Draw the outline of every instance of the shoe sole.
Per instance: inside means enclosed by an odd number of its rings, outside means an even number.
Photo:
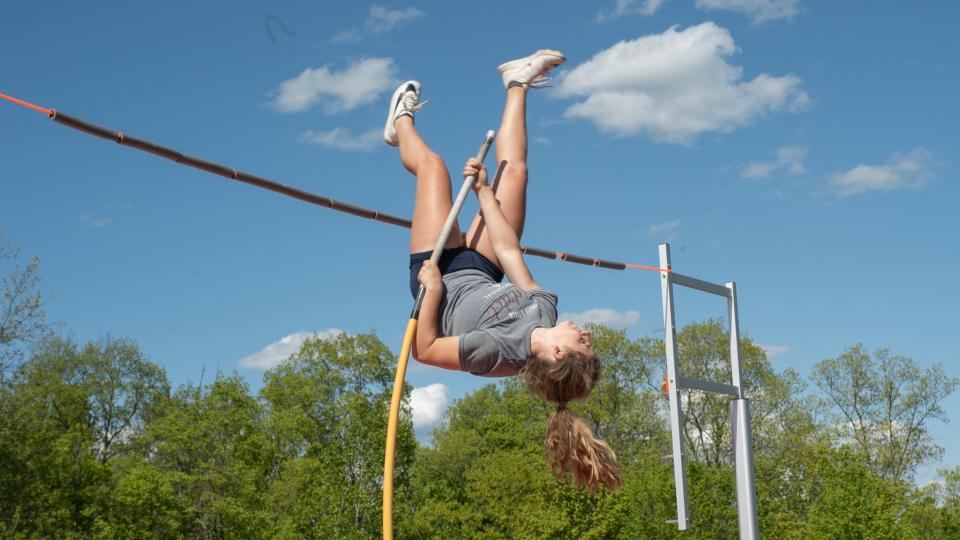
[[[553,67],[562,64],[567,60],[565,56],[561,51],[546,49],[542,49],[526,57],[506,62],[498,66],[498,73],[503,74],[504,72],[519,66],[521,67],[530,63],[540,57],[547,56],[553,56],[560,60],[550,66]]]
[[[399,146],[399,141],[396,140],[396,132],[394,125],[396,110],[400,97],[407,91],[408,87],[412,85],[419,96],[421,86],[419,82],[414,80],[409,80],[398,86],[392,97],[383,135],[385,141],[388,145],[395,146]]]

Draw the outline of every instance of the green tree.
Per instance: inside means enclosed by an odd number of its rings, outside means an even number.
[[[250,394],[248,386],[239,376],[218,376],[211,384],[204,386],[182,386],[163,406],[164,415],[155,419],[133,443],[142,450],[140,457],[123,464],[123,476],[115,496],[120,497],[108,522],[117,529],[105,528],[105,532],[123,537],[127,532],[141,530],[174,530],[187,537],[207,539],[265,537],[270,515],[264,506],[270,458],[267,436],[263,428],[263,406]]]
[[[573,489],[559,484],[549,471],[542,454],[542,444],[549,407],[535,398],[515,379],[506,379],[497,384],[488,385],[457,401],[448,412],[447,424],[438,428],[434,435],[435,447],[418,451],[411,497],[402,505],[407,516],[399,532],[402,538],[571,538],[570,529],[584,527],[583,505],[572,500],[580,497]]]
[[[762,454],[780,451],[779,444],[785,433],[792,430],[798,421],[810,428],[812,419],[801,402],[804,386],[796,373],[788,370],[782,374],[776,372],[767,360],[765,352],[748,337],[741,336],[740,355],[741,378],[745,395],[751,402],[752,427],[755,453]],[[732,440],[729,396],[693,390],[681,390],[681,406],[684,417],[684,443],[692,459],[719,466],[732,463]],[[681,376],[727,384],[731,381],[731,363],[728,331],[720,320],[713,319],[700,323],[692,323],[682,328],[677,335],[678,369]],[[663,351],[663,344],[658,342],[659,350]]]
[[[118,455],[128,439],[136,435],[143,412],[165,397],[167,382],[162,370],[146,361],[131,341],[105,339],[88,345],[81,351],[73,340],[52,335],[40,340],[28,361],[22,364],[3,388],[0,405],[0,519],[11,536],[64,537],[90,535],[108,503],[111,473],[108,461]]]
[[[825,436],[809,408],[805,384],[797,373],[789,369],[779,373],[773,369],[764,351],[747,336],[741,336],[741,376],[745,395],[750,401],[757,498],[759,503],[761,529],[777,538],[786,538],[804,522],[807,492],[808,464],[805,457]],[[681,390],[681,407],[684,418],[684,446],[688,457],[691,521],[691,529],[723,536],[736,528],[735,497],[731,424],[730,396],[708,393],[697,390]],[[677,333],[678,369],[681,376],[728,384],[731,379],[729,332],[722,321],[714,319],[685,326]],[[666,417],[668,403],[661,399],[661,419]],[[663,360],[663,341],[656,341],[655,348]]]
[[[395,357],[372,333],[306,342],[299,353],[266,374],[259,400],[240,377],[219,375],[209,385],[183,386],[171,397],[163,370],[146,360],[131,340],[105,338],[81,347],[68,338],[49,336],[37,342],[31,355],[0,386],[0,538],[378,538],[380,530],[383,443]],[[692,528],[682,533],[666,521],[676,516],[672,466],[660,456],[669,451],[665,399],[658,387],[663,359],[662,342],[596,326],[593,342],[605,364],[601,380],[589,399],[570,407],[613,445],[621,460],[622,489],[592,496],[556,480],[544,462],[542,444],[550,406],[533,397],[517,378],[504,379],[464,396],[452,406],[429,448],[416,445],[408,409],[403,411],[398,442],[395,509],[398,538],[705,539],[737,537],[734,473],[729,462],[729,398],[713,402],[684,391],[687,414],[698,418],[688,432],[688,484]],[[792,539],[845,538],[949,539],[960,532],[960,468],[941,472],[941,481],[917,488],[906,466],[898,478],[883,466],[899,450],[931,444],[924,420],[943,417],[938,403],[958,384],[934,368],[920,371],[910,360],[848,349],[838,360],[817,364],[815,383],[831,382],[826,395],[844,398],[837,417],[852,409],[862,431],[824,429],[801,380],[794,371],[775,372],[757,347],[744,338],[744,380],[752,405],[760,527],[765,537]],[[681,374],[721,381],[728,377],[726,332],[718,321],[707,321],[680,329]],[[914,444],[885,445],[908,432],[914,426]],[[906,463],[937,457],[929,448]],[[931,395],[919,396],[916,387],[932,388]]]
[[[274,460],[271,466],[268,502],[274,517],[272,536],[279,538],[375,538],[381,535],[381,500],[386,423],[393,383],[395,356],[373,333],[350,336],[343,334],[327,340],[308,339],[297,354],[265,374],[261,395],[269,408],[268,423]],[[405,406],[398,429],[395,468],[395,501],[405,500],[416,444],[409,409]],[[403,394],[409,398],[408,386]]]
[[[20,251],[5,241],[2,228],[0,230],[0,307],[0,379],[6,376],[11,368],[15,367],[22,358],[24,347],[42,335],[47,329],[40,290],[39,257],[33,258],[22,267],[19,260]]]
[[[586,420],[597,434],[607,439],[618,454],[626,483],[619,492],[591,496],[556,480],[543,459],[543,437],[551,407],[534,397],[519,380],[513,377],[483,387],[457,401],[448,412],[446,422],[434,431],[434,447],[419,450],[414,471],[414,494],[405,506],[409,516],[400,532],[404,538],[626,538],[647,537],[651,529],[670,536],[670,527],[664,522],[676,513],[672,508],[672,484],[646,482],[651,478],[670,479],[669,465],[659,461],[659,454],[670,445],[662,423],[659,392],[651,380],[652,366],[657,360],[652,339],[629,340],[624,332],[594,325],[592,342],[604,364],[601,379],[588,400],[571,404],[572,411]],[[650,528],[627,529],[639,504],[647,512],[649,500],[637,501],[636,493],[658,493],[659,524]]]
[[[943,481],[943,486],[938,494],[941,518],[940,522],[944,534],[944,538],[960,538],[960,464],[952,469],[945,469],[940,471],[940,475]]]
[[[940,363],[923,369],[910,357],[891,355],[887,349],[879,349],[871,356],[860,343],[849,348],[836,358],[822,360],[814,366],[813,379],[832,407],[832,420],[841,427],[839,436],[852,439],[869,458],[871,464],[880,475],[895,481],[903,480],[913,473],[918,465],[941,456],[944,449],[935,443],[927,425],[934,420],[949,421],[940,403],[958,387],[960,379],[946,376]]]
[[[113,339],[108,337],[86,345],[77,357],[79,373],[88,396],[88,422],[96,438],[95,447],[98,459],[105,463],[122,452],[127,448],[132,437],[141,431],[147,418],[158,414],[158,406],[169,396],[170,388],[163,369],[147,360],[136,343],[129,339]]]
[[[170,539],[197,537],[196,508],[187,489],[187,475],[159,468],[141,456],[124,456],[114,460],[112,488],[109,500],[95,527],[94,537],[100,539],[122,538],[127,540]]]
[[[644,337],[634,341],[628,339],[624,330],[614,330],[602,325],[590,324],[591,342],[602,363],[602,374],[589,399],[578,407],[577,411],[587,422],[596,435],[609,443],[622,463],[629,463],[652,447],[667,450],[670,446],[669,432],[665,427],[659,412],[664,410],[665,401],[659,389],[664,362],[662,341]]]
[[[915,500],[916,492],[909,485],[884,478],[873,469],[870,457],[856,446],[847,445],[839,448],[824,447],[819,450],[817,458],[817,481],[813,483],[810,503],[803,537],[815,539],[852,538],[887,539],[892,540],[938,538],[936,523],[918,523],[908,517],[917,510]]]

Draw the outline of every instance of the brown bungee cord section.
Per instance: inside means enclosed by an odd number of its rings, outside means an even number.
[[[51,119],[63,125],[102,139],[109,140],[128,147],[158,156],[192,168],[271,191],[309,203],[368,219],[406,228],[410,228],[412,224],[410,220],[347,203],[292,187],[281,183],[183,153],[179,151],[97,125],[55,110],[46,108],[0,93],[0,98],[25,107],[44,113]],[[528,246],[521,246],[521,251],[528,255],[614,270],[623,270],[627,268],[662,272],[671,270],[657,267],[632,264],[582,256]]]

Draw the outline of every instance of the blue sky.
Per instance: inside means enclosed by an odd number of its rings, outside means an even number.
[[[544,47],[561,49],[569,58],[552,88],[531,93],[529,111],[531,178],[525,244],[638,264],[657,264],[657,243],[670,241],[677,271],[716,282],[737,281],[745,333],[769,350],[772,364],[808,375],[813,364],[858,342],[913,357],[924,366],[942,362],[949,375],[960,376],[955,357],[958,249],[957,184],[957,5],[931,2],[814,2],[803,0],[609,0],[601,2],[489,2],[473,7],[451,1],[387,4],[294,2],[273,6],[249,2],[52,4],[10,5],[0,23],[0,91],[124,132],[327,196],[398,215],[410,216],[414,184],[380,136],[389,96],[397,82],[416,77],[431,101],[416,124],[454,171],[498,122],[504,93],[496,66]],[[82,341],[109,334],[135,338],[177,383],[236,369],[259,388],[261,366],[317,330],[373,331],[398,350],[411,301],[406,287],[407,231],[325,210],[202,173],[60,127],[34,111],[0,103],[0,225],[25,254],[41,256],[48,315]],[[614,272],[531,258],[537,282],[560,293],[560,312],[626,327],[631,336],[652,335],[662,326],[658,276],[642,271]],[[417,387],[426,426],[449,401],[490,381],[412,364],[407,380]],[[681,292],[676,299],[679,324],[724,315],[723,302]],[[942,466],[960,465],[960,436],[949,424],[933,423],[934,435],[947,452]],[[960,412],[960,394],[943,403],[952,419]],[[920,471],[919,481],[931,480],[935,466]]]

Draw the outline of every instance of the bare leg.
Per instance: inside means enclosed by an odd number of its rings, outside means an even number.
[[[402,116],[396,120],[395,125],[398,134],[401,162],[406,169],[416,176],[416,192],[410,240],[410,253],[424,252],[433,250],[452,206],[450,177],[442,158],[430,149],[417,132],[410,117]],[[455,223],[445,247],[449,248],[463,246],[463,241],[458,225]]]
[[[525,115],[527,88],[512,86],[507,91],[507,97],[499,133],[496,140],[496,163],[507,162],[502,174],[494,186],[495,193],[505,217],[520,238],[524,227],[527,178],[527,139]],[[480,213],[474,219],[466,236],[468,246],[478,251],[499,266],[499,262],[489,241]]]

